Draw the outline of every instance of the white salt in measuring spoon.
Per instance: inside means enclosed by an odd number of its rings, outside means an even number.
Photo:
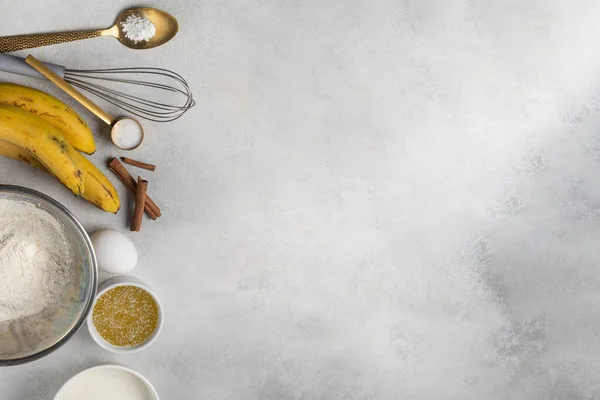
[[[137,120],[129,117],[124,117],[116,119],[102,109],[45,65],[30,55],[25,60],[25,62],[64,91],[111,127],[111,139],[116,146],[123,150],[133,150],[140,146],[144,138],[144,133],[143,128]]]

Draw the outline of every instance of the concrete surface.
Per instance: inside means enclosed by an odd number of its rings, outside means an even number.
[[[598,332],[600,328],[600,95],[600,4],[596,1],[397,1],[209,1],[148,2],[172,13],[180,20],[181,31],[173,41],[155,50],[134,52],[109,37],[30,51],[38,58],[76,68],[149,65],[174,69],[190,81],[198,106],[173,124],[146,124],[148,141],[129,156],[158,164],[157,172],[148,175],[151,193],[165,215],[155,223],[146,220],[141,234],[129,234],[139,248],[140,262],[134,274],[151,284],[166,306],[166,325],[158,342],[142,353],[124,356],[108,354],[93,343],[84,327],[66,346],[38,362],[0,370],[0,398],[14,400],[49,399],[70,376],[86,367],[111,361],[130,366],[150,378],[164,399],[258,400],[315,399],[600,399]],[[30,1],[3,1],[1,35],[109,26],[119,11],[138,2]],[[4,158],[0,162],[0,182],[26,185],[59,199],[79,217],[89,231],[106,227],[127,231],[128,206],[117,216],[104,214],[71,195],[48,176]],[[82,110],[98,134],[99,151],[91,158],[102,166],[107,157],[121,154],[100,134],[101,122]],[[0,73],[0,79],[26,83],[65,97],[50,84]]]

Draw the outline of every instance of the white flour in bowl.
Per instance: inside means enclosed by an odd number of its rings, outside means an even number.
[[[28,203],[4,199],[0,199],[0,322],[33,315],[41,311],[47,306],[56,303],[69,279],[74,263],[71,250],[59,221],[47,212]]]

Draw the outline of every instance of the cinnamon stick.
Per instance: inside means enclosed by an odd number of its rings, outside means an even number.
[[[108,164],[109,167],[132,192],[137,193],[137,183],[134,179],[129,173],[120,161],[115,157]],[[146,198],[144,208],[149,217],[154,220],[161,216],[161,213],[159,208],[150,197],[146,193]]]
[[[146,163],[132,159],[125,157],[121,157],[121,160],[126,164],[127,164],[140,168],[152,171],[155,171],[156,167],[155,165]]]
[[[135,204],[135,208],[134,213],[132,218],[130,230],[133,231],[140,231],[142,223],[146,198],[146,194],[148,183],[148,181],[142,179],[138,175],[137,186]]]

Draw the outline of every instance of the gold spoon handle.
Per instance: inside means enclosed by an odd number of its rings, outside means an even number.
[[[0,53],[4,53],[56,44],[98,37],[102,35],[102,30],[89,30],[87,31],[77,31],[67,32],[47,33],[26,35],[8,36],[0,37]]]
[[[116,119],[107,113],[97,105],[46,66],[31,55],[29,55],[24,61],[72,97],[102,120],[109,125],[113,124]]]

